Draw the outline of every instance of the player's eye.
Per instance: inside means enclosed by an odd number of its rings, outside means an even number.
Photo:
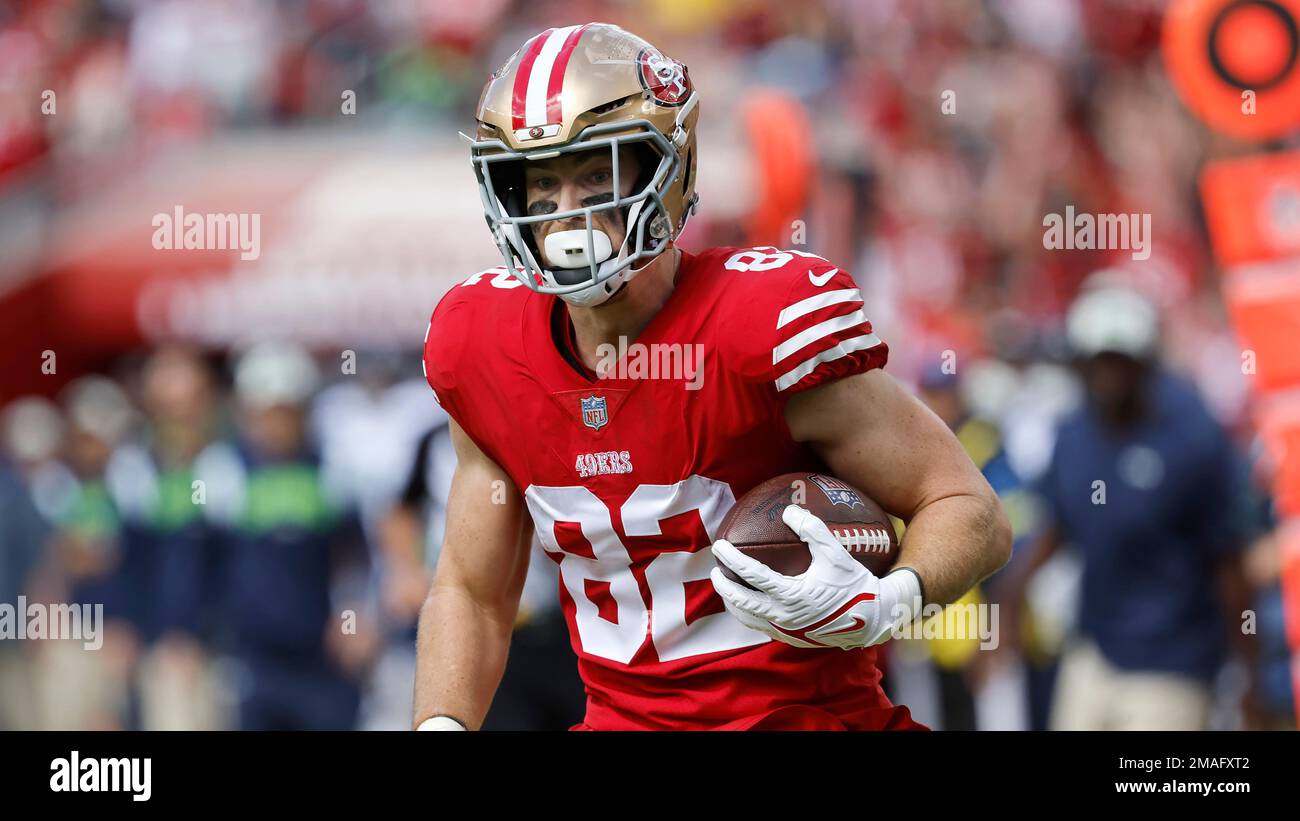
[[[610,184],[612,180],[612,174],[609,170],[601,169],[591,173],[589,176],[590,181],[593,185],[602,186]]]
[[[552,190],[556,187],[557,183],[554,177],[548,177],[543,177],[535,178],[532,184],[533,188],[547,191]]]

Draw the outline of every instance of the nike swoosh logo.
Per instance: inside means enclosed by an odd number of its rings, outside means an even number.
[[[796,630],[790,630],[772,623],[772,627],[789,636],[814,645],[828,646],[810,634],[815,630],[832,623],[859,603],[877,599],[874,593],[861,593],[846,602],[829,615],[806,627]],[[834,635],[839,633],[862,629],[866,625],[865,621],[855,614],[853,618],[855,623],[852,627],[821,635]]]
[[[819,634],[822,636],[829,636],[855,632],[864,628],[866,625],[865,619],[855,615],[853,618],[853,624],[845,628]]]
[[[807,273],[812,284],[819,287],[827,283],[839,270],[838,268],[833,268],[819,276],[814,274],[811,270]]]

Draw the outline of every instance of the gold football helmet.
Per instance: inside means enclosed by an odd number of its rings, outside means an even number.
[[[494,73],[482,92],[476,114],[477,136],[469,142],[487,221],[508,268],[533,290],[558,295],[572,304],[594,306],[608,299],[634,272],[634,266],[660,253],[679,234],[696,205],[695,178],[698,99],[685,66],[669,58],[646,41],[608,23],[590,24],[549,29],[531,38]],[[545,214],[527,214],[523,181],[525,163],[592,149],[612,152],[613,189],[608,201]],[[544,221],[585,218],[586,230],[556,232],[547,238],[548,255],[540,252],[531,226]],[[626,232],[617,250],[591,221],[593,213],[621,209]],[[638,151],[641,170],[629,196],[620,196],[619,147]],[[570,247],[551,248],[555,235]],[[565,265],[546,264],[559,255]]]

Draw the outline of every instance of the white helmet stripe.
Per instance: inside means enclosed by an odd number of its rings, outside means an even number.
[[[525,115],[525,127],[547,124],[547,105],[553,70],[569,35],[578,30],[581,26],[569,26],[551,30],[536,59],[531,67],[527,85]],[[565,65],[557,67],[563,72]]]

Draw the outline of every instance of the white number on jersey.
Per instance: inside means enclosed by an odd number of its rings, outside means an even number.
[[[491,288],[511,289],[525,284],[516,276],[502,266],[478,272],[466,279],[461,285],[463,287],[475,285],[479,283],[485,275],[494,275],[490,281]]]
[[[649,638],[661,662],[767,643],[768,638],[741,625],[726,612],[710,614],[686,624],[686,583],[706,580],[715,563],[710,550],[685,543],[677,550],[664,550],[645,566],[650,602],[644,602],[631,568],[631,556],[613,526],[609,508],[586,487],[550,487],[534,485],[524,494],[541,544],[548,553],[559,555],[561,580],[575,604],[575,619],[583,652],[627,664]],[[661,536],[661,521],[696,509],[711,541],[735,498],[729,486],[722,482],[695,475],[672,485],[640,485],[620,508],[625,536]],[[565,551],[554,537],[557,522],[576,522],[592,548],[593,558]],[[601,615],[587,593],[589,584],[608,586],[608,592],[617,609],[616,623]]]
[[[815,259],[827,262],[824,258],[812,253],[797,251],[783,251],[771,246],[763,246],[738,252],[729,258],[724,264],[724,268],[730,270],[745,271],[766,271],[783,267],[793,260],[795,256]]]

